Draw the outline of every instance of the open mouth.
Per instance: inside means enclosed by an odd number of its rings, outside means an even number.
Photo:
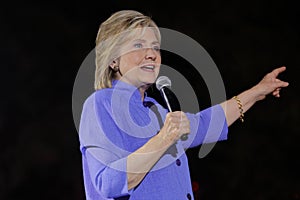
[[[143,71],[154,72],[155,66],[153,65],[144,65],[146,66],[142,66],[141,69],[145,70]]]

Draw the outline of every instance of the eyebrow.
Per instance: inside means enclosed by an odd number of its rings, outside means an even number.
[[[136,39],[134,40],[133,41],[133,42],[137,42],[146,43],[146,40],[142,39]],[[154,41],[150,44],[161,44],[157,41]]]

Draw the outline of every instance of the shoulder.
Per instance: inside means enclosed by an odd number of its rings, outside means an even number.
[[[110,88],[107,88],[99,90],[93,92],[93,93],[88,96],[84,102],[83,107],[85,109],[91,108],[103,105],[110,101],[112,94],[111,90]]]
[[[103,100],[110,99],[112,95],[113,91],[112,88],[103,88],[105,89],[101,89],[94,92],[94,98],[97,100]]]

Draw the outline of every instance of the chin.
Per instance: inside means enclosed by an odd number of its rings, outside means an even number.
[[[139,84],[138,83],[139,86],[137,87],[150,87],[153,83],[154,85],[155,80],[141,80]]]
[[[151,84],[155,83],[155,80],[157,79],[151,78],[153,79],[148,79],[143,81],[143,83],[147,84]]]

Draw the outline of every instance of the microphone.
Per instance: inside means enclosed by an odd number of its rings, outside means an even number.
[[[176,96],[171,90],[171,80],[166,76],[160,76],[156,81],[156,88],[159,90],[162,97],[166,105],[169,112],[180,111],[181,111],[180,103],[179,102]],[[185,134],[181,136],[181,140],[185,141],[186,140],[188,139],[188,135],[186,134]]]

